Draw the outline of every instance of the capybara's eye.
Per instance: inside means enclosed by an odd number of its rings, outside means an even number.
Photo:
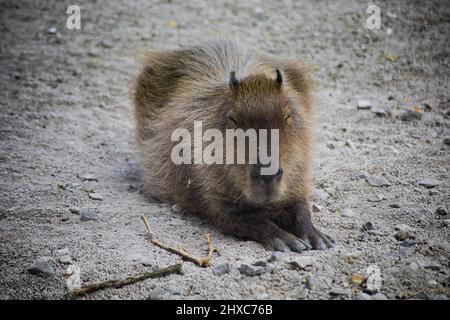
[[[233,117],[229,116],[229,119],[237,125],[238,123],[237,122]]]
[[[292,115],[288,114],[286,115],[284,120],[287,121],[291,116]]]

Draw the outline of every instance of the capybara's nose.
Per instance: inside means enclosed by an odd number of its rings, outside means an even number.
[[[275,181],[279,181],[281,178],[283,174],[283,171],[280,167],[276,174],[270,175],[262,175],[260,171],[260,168],[257,168],[252,174],[252,179],[257,180],[259,180],[265,183],[266,184],[270,184]]]

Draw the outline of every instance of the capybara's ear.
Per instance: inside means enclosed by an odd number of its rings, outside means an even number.
[[[310,94],[313,88],[314,84],[312,79],[310,75],[310,68],[306,66],[306,65],[299,61],[290,61],[284,64],[284,73],[286,76],[287,80],[297,92],[303,95],[306,94]]]
[[[279,87],[281,87],[283,82],[282,75],[279,69],[276,69],[276,75],[277,73],[276,82]]]
[[[238,87],[239,83],[238,78],[237,80],[235,71],[231,71],[233,72],[230,72],[230,80],[229,84],[231,89],[234,89]]]

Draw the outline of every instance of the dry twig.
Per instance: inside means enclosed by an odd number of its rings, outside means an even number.
[[[424,288],[420,289],[416,291],[405,295],[404,297],[405,299],[409,299],[413,298],[419,294],[425,291],[426,289],[427,288]]]
[[[169,252],[180,256],[185,259],[194,263],[202,267],[207,267],[209,264],[211,259],[214,252],[217,252],[217,249],[213,245],[211,236],[208,232],[206,236],[208,245],[208,255],[202,258],[198,258],[194,256],[187,251],[181,246],[177,246],[176,248],[168,246],[156,239],[155,239],[147,219],[143,213],[141,216],[144,222],[149,234],[150,240],[153,244]]]
[[[65,297],[69,299],[77,298],[77,297],[107,288],[118,288],[127,285],[131,284],[151,278],[162,277],[171,274],[182,274],[182,264],[176,264],[165,268],[159,269],[155,271],[141,273],[133,276],[128,277],[124,279],[116,280],[110,280],[103,282],[95,283],[81,288],[75,289],[69,292]]]

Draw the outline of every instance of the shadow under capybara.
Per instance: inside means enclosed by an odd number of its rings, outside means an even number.
[[[307,249],[324,249],[332,246],[333,240],[316,229],[312,224],[309,197],[312,184],[312,158],[311,154],[314,105],[311,80],[307,69],[301,61],[277,59],[229,41],[215,41],[176,50],[149,53],[145,56],[143,69],[138,77],[134,94],[137,148],[141,165],[143,169],[146,189],[150,195],[163,201],[177,204],[186,210],[204,216],[225,233],[260,242],[268,249],[282,251],[290,250],[298,252]],[[278,170],[274,173],[262,175],[261,170],[264,166],[261,161],[229,164],[225,162],[208,164],[194,160],[190,163],[175,164],[172,157],[174,148],[183,144],[190,161],[199,149],[189,141],[173,140],[173,130],[181,128],[191,137],[195,137],[194,121],[201,122],[202,130],[215,129],[224,134],[231,129],[278,130],[279,147]],[[210,142],[203,135],[199,146],[205,150]],[[220,158],[237,148],[224,146],[224,154],[214,154]],[[252,146],[246,143],[245,152]],[[258,140],[258,151],[262,141]]]

